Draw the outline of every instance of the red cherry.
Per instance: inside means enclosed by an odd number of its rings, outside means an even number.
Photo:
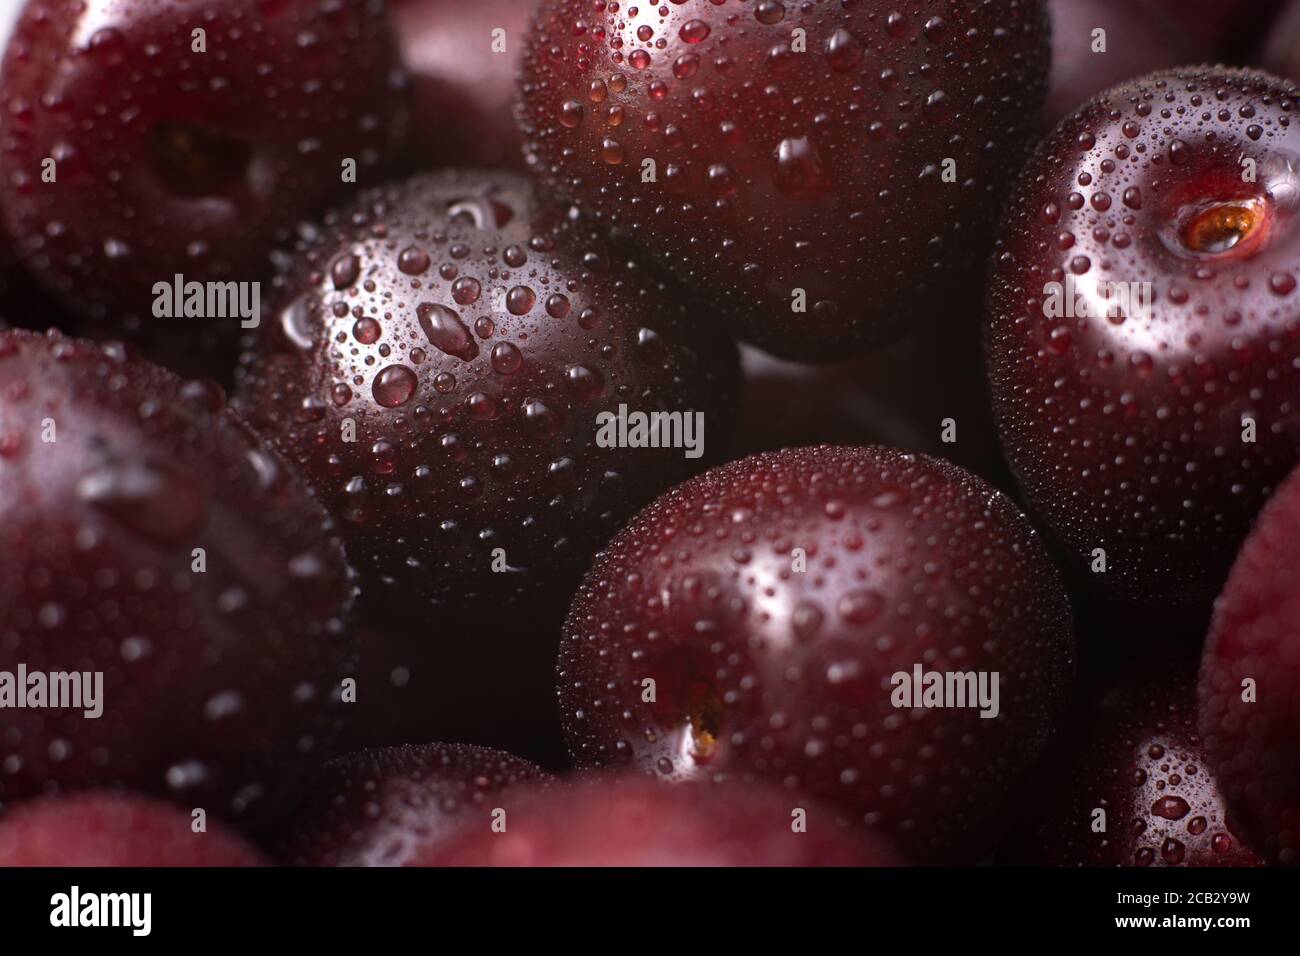
[[[328,762],[314,784],[312,800],[300,810],[288,836],[282,841],[277,857],[285,864],[299,866],[421,866],[438,853],[439,845],[472,819],[488,824],[494,812],[512,808],[518,792],[541,786],[553,779],[536,765],[506,753],[465,745],[434,744],[420,747],[405,746],[350,754]]]
[[[96,792],[42,799],[13,807],[0,821],[0,867],[241,867],[266,865],[260,853],[212,820],[201,832],[194,831],[192,814],[168,804],[136,795]]]
[[[393,13],[403,58],[412,82],[412,148],[424,169],[441,166],[523,168],[523,145],[513,114],[516,80],[527,30],[537,3],[520,0],[396,0]]]
[[[1011,861],[1063,866],[1259,866],[1262,860],[1244,844],[1227,814],[1219,784],[1207,763],[1203,741],[1196,731],[1195,652],[1186,647],[1164,644],[1126,664],[1122,672],[1074,714],[1073,730],[1058,749],[1051,784],[1039,788]]]
[[[888,449],[820,447],[761,455],[719,467],[668,492],[641,513],[599,555],[571,609],[559,658],[559,696],[571,749],[579,766],[632,764],[647,772],[676,779],[763,778],[801,788],[873,825],[916,861],[974,861],[991,848],[1009,819],[1007,802],[1043,751],[1064,707],[1074,667],[1069,607],[1058,576],[1032,529],[1007,499],[987,484],[942,461]],[[897,694],[918,666],[924,673],[983,673],[987,691],[998,673],[998,714],[984,719],[976,706],[942,709],[915,707]]]
[[[102,349],[83,341],[11,330],[0,336],[0,620],[0,671],[11,694],[0,713],[0,802],[60,790],[117,785],[169,797],[250,824],[263,822],[295,801],[305,785],[302,778],[337,733],[341,680],[354,675],[355,644],[348,638],[345,617],[353,589],[341,548],[328,533],[327,518],[292,474],[223,405],[220,391],[129,358],[119,346]],[[83,706],[39,707],[31,687],[52,684],[54,674],[75,675]]]
[[[494,818],[487,814],[465,824],[434,853],[427,863],[442,866],[658,867],[665,866],[891,866],[900,862],[892,850],[837,821],[835,811],[778,787],[727,784],[670,786],[642,778],[594,780],[521,798],[505,811],[504,831],[493,828]]]
[[[926,319],[958,312],[982,274],[993,218],[1037,120],[1047,65],[1047,30],[1039,0],[1008,0],[995,4],[925,0],[903,7],[884,0],[795,2],[593,5],[587,0],[544,1],[524,57],[520,119],[532,165],[551,188],[574,199],[645,245],[742,337],[785,358],[838,359],[897,338]]]
[[[1200,729],[1209,755],[1233,809],[1248,834],[1269,860],[1289,864],[1300,863],[1300,552],[1300,470],[1283,484],[1262,513],[1240,552],[1215,607],[1214,618],[1204,652],[1200,676]]]
[[[386,7],[371,0],[230,0],[216,5],[198,0],[27,0],[0,67],[0,152],[8,172],[0,182],[7,226],[36,275],[72,309],[128,332],[147,325],[153,333],[189,340],[200,321],[234,338],[240,318],[154,318],[155,285],[182,273],[187,281],[255,282],[266,277],[268,255],[278,235],[346,190],[345,161],[355,160],[357,183],[376,179],[383,162],[394,158],[406,128],[404,83]]]
[[[734,345],[676,301],[675,290],[634,254],[545,204],[531,185],[515,175],[449,172],[374,191],[334,214],[299,247],[293,270],[280,285],[280,317],[249,358],[250,373],[238,399],[249,421],[302,466],[327,509],[342,520],[347,550],[379,604],[424,624],[430,603],[441,609],[482,608],[570,593],[594,551],[637,507],[708,460],[688,457],[688,448],[607,447],[604,414],[674,412],[704,423],[702,452],[717,456],[729,439],[738,384]]]
[[[1294,158],[1300,148],[1300,130],[1293,129],[1294,87],[1261,73],[1199,68],[1155,74],[1116,88],[1061,124],[1028,165],[1006,216],[991,288],[988,351],[995,409],[1006,453],[1030,504],[1089,578],[1108,594],[1159,608],[1208,606],[1258,509],[1300,456],[1300,296],[1293,291],[1300,271],[1300,196]]]

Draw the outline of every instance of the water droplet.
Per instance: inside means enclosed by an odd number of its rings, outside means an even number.
[[[596,372],[584,366],[578,365],[571,365],[566,369],[564,379],[565,385],[570,394],[580,401],[586,402],[593,401],[603,393],[604,383],[602,377]]]
[[[363,345],[369,345],[378,341],[382,334],[382,328],[379,322],[373,318],[367,316],[359,319],[355,322],[352,331],[354,338]]]
[[[330,271],[333,284],[337,290],[343,290],[351,287],[359,277],[361,264],[358,256],[349,254],[340,258],[333,263]]]
[[[507,342],[499,342],[492,350],[490,360],[493,370],[500,374],[511,375],[518,371],[523,363],[523,357],[521,352],[514,344]]]
[[[862,43],[849,31],[841,27],[835,30],[827,42],[826,50],[828,61],[834,71],[841,72],[846,72],[857,66],[863,58],[864,50]]]
[[[409,401],[415,393],[419,381],[414,371],[403,365],[390,365],[379,372],[372,385],[372,393],[376,402],[383,407],[390,408],[398,407]]]
[[[405,249],[399,254],[398,267],[401,272],[408,275],[421,275],[430,267],[430,259],[427,253],[422,249],[412,246]]]
[[[775,152],[774,181],[780,192],[788,197],[800,199],[811,199],[826,194],[831,185],[825,171],[817,147],[806,137],[782,139]]]
[[[611,138],[605,138],[602,143],[601,156],[605,163],[611,165],[620,165],[623,161],[625,156],[624,149],[621,143]]]
[[[1184,861],[1185,855],[1185,846],[1179,841],[1172,838],[1167,838],[1164,842],[1161,849],[1161,856],[1166,863],[1170,865],[1179,865]]]
[[[880,594],[875,591],[867,589],[859,589],[844,594],[838,602],[837,609],[841,617],[850,623],[861,625],[869,623],[877,617],[884,606],[884,600]]]
[[[934,16],[927,20],[923,27],[924,35],[932,42],[938,43],[944,38],[947,32],[947,23],[941,16]]]
[[[453,300],[459,305],[469,305],[477,302],[481,294],[481,285],[478,280],[471,277],[462,277],[455,280],[451,288]]]
[[[710,35],[711,29],[707,23],[698,19],[692,19],[682,25],[679,31],[679,37],[685,42],[692,44],[701,42]]]
[[[530,287],[524,286],[516,286],[507,291],[506,302],[507,310],[513,315],[519,316],[527,314],[534,307],[536,300],[536,295]]]
[[[1170,820],[1177,820],[1182,818],[1190,811],[1190,807],[1186,800],[1179,796],[1172,795],[1162,797],[1155,802],[1152,807],[1152,814]]]
[[[445,353],[466,361],[478,356],[479,348],[469,329],[454,310],[440,304],[422,303],[417,307],[417,316],[419,324],[430,344]]]
[[[560,114],[560,121],[563,126],[570,129],[575,128],[580,125],[584,115],[584,107],[578,100],[569,100],[562,103]]]
[[[548,315],[554,318],[564,318],[569,314],[571,307],[570,301],[564,294],[556,293],[548,297],[545,305]]]

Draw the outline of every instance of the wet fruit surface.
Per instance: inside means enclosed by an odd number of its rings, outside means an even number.
[[[515,82],[530,19],[538,4],[535,0],[393,0],[393,14],[404,62],[411,77],[413,114],[411,128],[412,145],[422,165],[435,166],[523,168],[523,143],[513,116]]]
[[[420,866],[437,853],[439,845],[460,826],[472,826],[476,819],[489,829],[494,811],[509,810],[519,793],[540,787],[552,779],[532,763],[499,751],[464,745],[435,744],[418,747],[407,746],[355,753],[329,761],[314,784],[314,798],[300,810],[276,857],[284,864],[299,866]]]
[[[1266,507],[1236,560],[1225,588],[1217,602],[1200,674],[1200,728],[1233,810],[1258,848],[1271,862],[1300,863],[1300,670],[1300,504],[1300,474],[1292,474]]]
[[[897,865],[898,857],[888,847],[837,821],[835,812],[800,796],[769,786],[706,785],[669,786],[646,778],[600,779],[546,792],[514,803],[507,812],[505,832],[494,832],[488,818],[467,824],[430,859],[437,866],[832,866]]]
[[[0,78],[5,103],[0,122],[0,158],[9,172],[0,182],[8,228],[33,271],[74,310],[131,331],[143,325],[189,340],[200,322],[236,336],[239,318],[156,318],[154,285],[181,273],[190,281],[258,281],[268,270],[267,255],[278,235],[347,189],[346,161],[355,167],[354,184],[375,181],[383,161],[392,159],[405,131],[404,83],[385,5],[377,0],[232,0],[217,5],[201,0],[29,0],[4,55]]]
[[[729,438],[738,388],[735,347],[676,303],[674,290],[637,256],[545,205],[525,180],[506,174],[444,173],[373,192],[332,216],[301,248],[281,287],[278,317],[252,356],[238,403],[251,422],[304,468],[327,508],[341,519],[349,554],[371,589],[391,593],[393,610],[418,617],[428,608],[485,606],[570,592],[594,551],[637,506],[706,462],[684,447],[634,447],[606,428],[606,414],[676,412],[683,442],[689,420],[701,454],[720,456]]]
[[[894,338],[967,299],[985,267],[981,252],[1008,179],[1019,166],[1038,116],[1047,65],[1047,33],[1042,5],[1036,2],[839,2],[835,0],[626,4],[546,0],[524,57],[520,119],[533,168],[550,187],[577,200],[659,256],[696,296],[752,343],[788,358],[841,358]]]
[[[994,488],[946,463],[887,449],[823,447],[763,455],[722,466],[672,490],[638,515],[601,554],[574,601],[561,648],[558,688],[571,749],[579,766],[628,764],[671,779],[768,778],[830,802],[878,830],[915,861],[973,861],[991,847],[1008,821],[1006,802],[1050,739],[1067,699],[1074,655],[1067,602],[1058,577],[1030,526]],[[999,675],[996,714],[975,704],[937,709],[895,696],[916,669],[943,674]]]
[[[189,812],[172,805],[135,795],[95,792],[36,800],[17,807],[0,818],[0,867],[237,867],[266,865],[260,853],[214,821],[206,822],[201,833],[194,830],[195,820]]]
[[[352,592],[342,551],[327,531],[327,518],[288,469],[222,406],[221,392],[126,357],[121,346],[102,350],[83,341],[12,331],[0,336],[0,573],[0,670],[12,676],[11,697],[0,711],[0,802],[61,790],[122,784],[252,825],[279,812],[302,791],[304,770],[315,764],[338,730],[340,681],[354,673],[355,646],[343,621]],[[55,687],[54,674],[72,675],[83,706],[67,706],[72,696],[33,698],[33,686]]]
[[[1235,824],[1226,811],[1218,782],[1206,761],[1204,744],[1196,729],[1195,673],[1197,656],[1194,647],[1168,643],[1125,664],[1122,671],[1071,716],[1072,730],[1054,755],[1051,782],[1034,788],[1023,846],[1008,862],[1071,866],[1258,866],[1262,861],[1240,838]]]
[[[1295,227],[1300,171],[1300,133],[1293,129],[1294,87],[1256,72],[1212,70],[1156,74],[1114,89],[1062,124],[1040,148],[1025,172],[1004,223],[991,292],[987,346],[994,401],[1006,454],[1032,508],[1095,584],[1113,596],[1157,606],[1208,606],[1254,516],[1274,486],[1300,457],[1300,310],[1300,232]]]

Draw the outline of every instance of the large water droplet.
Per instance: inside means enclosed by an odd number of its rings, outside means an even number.
[[[440,304],[422,303],[417,308],[417,316],[419,324],[429,342],[443,352],[466,361],[478,356],[479,348],[469,329],[454,310]]]
[[[376,402],[383,407],[390,408],[398,407],[409,401],[415,393],[419,381],[414,371],[403,365],[390,365],[379,372],[372,385],[372,392]]]

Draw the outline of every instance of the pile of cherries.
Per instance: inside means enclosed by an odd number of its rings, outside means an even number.
[[[1259,865],[1300,863],[1300,87],[1299,0],[139,0],[25,0],[0,28],[0,675],[102,674],[102,716],[0,696],[0,865],[891,865],[922,864]],[[703,451],[606,440],[605,422],[640,415],[702,423]],[[898,698],[900,677],[923,672],[994,680],[993,706]],[[174,316],[172,291],[196,284],[202,307]],[[211,310],[212,301],[261,303],[250,314]]]

